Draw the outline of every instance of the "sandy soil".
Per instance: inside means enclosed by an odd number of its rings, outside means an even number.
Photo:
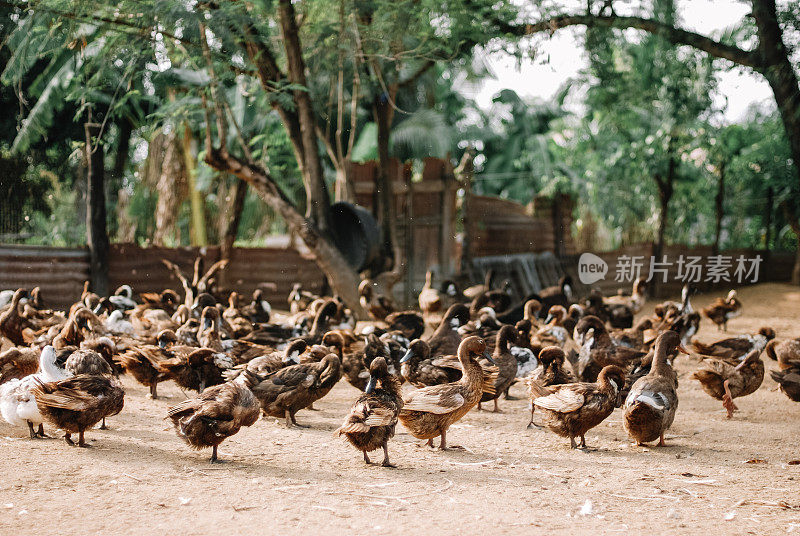
[[[656,532],[663,534],[697,533],[705,529],[726,534],[756,534],[800,532],[800,466],[788,463],[799,458],[800,405],[789,401],[768,377],[756,394],[736,401],[741,410],[731,422],[726,420],[720,403],[707,397],[688,375],[697,362],[682,357],[677,366],[681,377],[679,410],[665,448],[632,447],[622,427],[620,410],[586,436],[596,452],[569,451],[568,441],[542,430],[527,430],[527,400],[502,401],[503,414],[473,412],[451,428],[448,442],[465,446],[467,451],[437,452],[418,447],[417,441],[400,427],[389,449],[398,470],[365,466],[359,453],[333,434],[359,392],[343,381],[312,411],[300,412],[298,422],[313,426],[307,430],[287,430],[273,419],[262,420],[222,444],[219,454],[229,462],[220,466],[207,463],[210,452],[194,452],[181,442],[163,418],[167,407],[185,396],[170,383],[158,390],[171,398],[154,401],[145,398],[145,389],[127,378],[125,410],[110,421],[111,431],[90,431],[91,449],[70,448],[61,440],[29,441],[26,432],[0,423],[0,534],[119,533],[154,534],[287,534],[308,533],[457,534],[489,532],[495,534]],[[786,285],[765,284],[740,290],[745,314],[729,323],[731,333],[746,333],[769,323],[781,337],[800,337],[800,290]],[[701,340],[714,340],[718,334],[706,319],[700,333]],[[695,306],[707,304],[713,295],[696,297]],[[512,394],[523,397],[522,387],[514,386]]]

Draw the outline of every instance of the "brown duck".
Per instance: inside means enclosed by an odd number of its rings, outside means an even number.
[[[770,372],[771,376],[779,385],[780,390],[789,398],[796,402],[800,402],[800,339],[796,339],[779,342],[772,340],[767,344],[766,351],[767,356],[774,360],[778,361],[779,370]]]
[[[167,415],[172,421],[178,436],[194,449],[212,448],[211,463],[218,462],[217,449],[220,443],[235,434],[244,426],[249,427],[257,421],[260,413],[260,405],[249,387],[258,382],[256,376],[245,370],[236,380],[207,388],[196,397],[184,401],[170,408]]]
[[[664,446],[664,434],[671,426],[678,406],[677,385],[677,375],[667,361],[668,357],[677,350],[687,353],[681,345],[680,337],[676,332],[668,331],[658,336],[655,345],[654,354],[649,373],[634,382],[625,401],[623,425],[630,436],[635,440],[638,446],[659,439],[658,446]]]
[[[265,415],[276,417],[284,417],[287,427],[295,426],[304,427],[297,423],[295,415],[298,411],[309,406],[327,394],[341,377],[341,368],[340,359],[332,352],[319,362],[294,365],[279,370],[252,387],[252,391],[258,400]]]
[[[491,363],[482,359],[480,363],[484,369],[490,368],[493,364],[498,368],[497,378],[494,382],[493,388],[493,392],[483,394],[478,404],[478,410],[481,410],[481,402],[494,401],[494,407],[492,411],[496,413],[502,413],[498,405],[498,399],[514,382],[516,378],[518,365],[516,357],[511,353],[510,346],[515,345],[517,333],[515,326],[504,325],[497,335],[496,344],[492,354]]]
[[[457,330],[469,321],[470,315],[469,310],[464,304],[453,304],[447,311],[438,327],[427,341],[430,348],[431,355],[435,357],[440,355],[455,354],[461,341],[461,336]]]
[[[364,460],[367,464],[372,464],[367,453],[382,448],[384,452],[384,459],[382,463],[383,467],[395,467],[389,462],[388,447],[388,440],[394,436],[399,413],[403,405],[401,384],[397,377],[389,372],[387,364],[383,357],[378,356],[371,361],[369,369],[369,379],[363,394],[359,396],[343,424],[338,430],[338,435],[342,435],[357,449],[363,452]]]
[[[693,373],[692,378],[699,381],[704,391],[712,397],[723,402],[723,407],[727,410],[727,418],[732,418],[734,410],[739,410],[732,399],[751,394],[757,390],[763,382],[765,370],[764,364],[760,357],[760,350],[753,350],[739,363],[735,365],[723,359],[717,358],[710,358],[703,361],[701,368]]]
[[[737,361],[754,350],[763,351],[769,342],[774,339],[776,335],[774,330],[770,327],[761,327],[756,335],[745,335],[723,339],[710,344],[705,344],[695,340],[692,341],[692,345],[698,354]]]
[[[528,428],[535,425],[533,419],[536,407],[534,403],[535,399],[545,393],[550,392],[546,389],[553,386],[571,383],[575,383],[575,378],[569,371],[564,368],[565,358],[565,353],[559,346],[550,346],[542,349],[539,354],[538,359],[538,366],[525,382],[528,387],[529,400],[531,407],[531,419]]]
[[[162,361],[174,358],[175,354],[166,349],[177,340],[174,333],[168,330],[164,330],[157,335],[157,345],[142,345],[131,349],[115,357],[115,363],[138,382],[143,385],[149,387],[149,398],[158,399],[157,384],[169,378],[168,373],[159,366]]]
[[[727,324],[729,320],[741,314],[742,305],[738,298],[735,290],[731,290],[725,299],[718,298],[709,306],[702,309],[702,313],[713,322],[717,325],[718,329],[727,331]]]
[[[472,336],[461,341],[458,350],[458,358],[464,371],[461,379],[457,382],[431,386],[411,392],[404,397],[404,405],[398,418],[414,437],[428,440],[427,445],[433,447],[433,438],[441,436],[440,449],[446,450],[446,433],[448,428],[475,407],[481,399],[484,381],[484,372],[477,360],[486,353],[486,343],[478,337]],[[491,356],[486,356],[491,362]]]
[[[84,438],[85,430],[89,429],[106,417],[118,414],[124,407],[124,391],[118,381],[111,376],[84,374],[56,382],[41,383],[32,390],[42,416],[55,426],[65,431],[64,439],[70,445],[74,445],[70,434],[79,433],[78,447],[88,447]]]
[[[604,324],[600,319],[594,316],[586,316],[579,321],[575,329],[576,341],[580,349],[575,373],[581,381],[593,381],[603,367],[614,365],[626,370],[631,362],[637,359],[641,359],[647,353],[615,344]]]
[[[15,291],[12,297],[11,304],[0,316],[0,335],[7,339],[16,346],[24,346],[26,343],[23,333],[24,328],[29,327],[29,323],[21,314],[21,300],[28,297],[27,290],[19,288]]]
[[[12,347],[0,354],[0,385],[12,379],[21,379],[31,374],[36,373],[39,367],[39,358],[40,352],[33,348],[23,347]]]
[[[544,412],[544,425],[558,435],[570,438],[571,448],[586,448],[585,433],[602,422],[613,412],[619,395],[620,387],[624,384],[625,374],[621,368],[610,364],[601,370],[596,383],[576,383],[553,386],[545,389],[540,397],[534,400],[535,406]],[[575,441],[575,437],[581,437],[580,446]]]

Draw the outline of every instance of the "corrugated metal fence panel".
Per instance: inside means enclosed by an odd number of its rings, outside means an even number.
[[[88,251],[84,248],[58,248],[35,246],[2,245],[0,249],[0,289],[33,288],[39,285],[44,300],[48,307],[62,308],[67,306],[80,296],[84,281],[88,279],[89,269]]]
[[[289,248],[234,248],[231,261],[223,274],[217,276],[217,281],[227,290],[235,290],[248,298],[255,289],[261,287],[267,298],[275,307],[285,309],[286,299],[293,285],[298,282],[305,288],[316,292],[322,288],[323,273],[312,260],[304,258],[296,250]],[[124,283],[130,284],[136,292],[157,292],[169,287],[180,291],[180,282],[161,262],[163,258],[177,264],[187,276],[191,277],[194,262],[198,255],[203,255],[205,270],[220,258],[218,247],[196,248],[143,248],[128,244],[114,244],[112,248],[109,271],[112,289]],[[278,290],[270,289],[267,283],[274,283]]]

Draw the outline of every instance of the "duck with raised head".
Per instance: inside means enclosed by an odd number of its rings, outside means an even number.
[[[464,304],[455,304],[448,309],[439,325],[432,335],[427,340],[430,350],[431,356],[436,356],[456,353],[462,338],[458,331],[458,329],[469,321],[470,315],[469,310]]]
[[[571,335],[562,324],[567,317],[567,311],[563,306],[555,305],[551,307],[545,320],[545,325],[538,330],[531,338],[531,347],[535,353],[548,346],[557,346],[564,348],[570,344],[571,340]]]
[[[259,288],[253,291],[252,302],[242,307],[242,313],[254,324],[262,324],[269,323],[272,315],[272,311],[270,303],[265,298],[263,290]]]
[[[692,378],[698,380],[706,393],[717,400],[721,400],[727,412],[727,418],[730,419],[738,408],[732,399],[752,394],[759,388],[764,379],[765,367],[761,359],[759,350],[753,350],[742,360],[738,364],[734,364],[721,358],[708,358],[703,361],[700,368],[692,374]]]
[[[396,311],[397,307],[391,298],[377,290],[377,283],[371,279],[363,279],[359,285],[358,290],[359,299],[361,307],[366,311],[373,320],[382,321],[390,314]]]
[[[85,430],[90,429],[104,418],[118,414],[124,407],[124,391],[120,383],[113,376],[88,374],[82,374],[62,381],[44,383],[40,381],[32,391],[43,418],[65,432],[64,440],[70,445],[75,445],[70,434],[79,433],[78,447],[89,447],[84,438]]]
[[[496,342],[491,359],[491,363],[487,360],[480,360],[481,366],[485,369],[494,365],[498,368],[497,378],[494,382],[494,388],[492,393],[484,393],[481,398],[477,406],[480,412],[482,402],[493,401],[494,405],[493,412],[498,413],[502,413],[498,405],[498,399],[514,382],[517,376],[518,365],[517,358],[512,354],[511,349],[515,344],[517,333],[514,326],[504,325],[499,331],[497,335]]]
[[[244,315],[238,306],[238,302],[239,296],[237,292],[231,292],[228,299],[228,307],[222,312],[222,318],[227,321],[231,330],[229,333],[232,338],[237,338],[245,336],[253,331],[253,325],[249,318]]]
[[[439,449],[446,450],[446,432],[451,425],[459,420],[478,404],[482,396],[484,384],[484,371],[477,360],[484,356],[491,362],[491,357],[486,352],[486,343],[478,337],[472,336],[462,340],[458,348],[458,359],[463,370],[462,378],[456,382],[422,388],[407,394],[404,398],[404,405],[398,418],[413,436],[420,439],[428,439],[427,444],[432,447],[434,438],[441,437]]]
[[[543,412],[545,426],[558,435],[570,438],[570,448],[586,448],[585,433],[610,416],[616,406],[620,390],[625,380],[625,372],[620,368],[612,364],[603,368],[598,376],[596,383],[575,383],[551,386],[543,389],[539,397],[535,398],[533,404]],[[581,438],[579,446],[575,441],[576,436]]]
[[[28,298],[28,292],[24,289],[20,288],[15,291],[12,297],[10,305],[0,316],[0,335],[16,346],[24,346],[26,343],[23,333],[23,329],[30,327],[27,319],[22,316],[21,308],[23,300]]]
[[[165,378],[172,380],[181,388],[202,392],[206,387],[224,383],[225,379],[222,373],[233,368],[233,364],[226,355],[209,348],[198,348],[178,346],[171,346],[169,350],[170,358],[154,362],[157,371],[163,373]]]
[[[57,353],[53,346],[48,345],[43,348],[38,357],[38,373],[31,374],[20,379],[12,379],[0,385],[0,412],[5,420],[12,425],[29,429],[31,439],[45,438],[42,424],[44,419],[36,402],[33,390],[39,383],[55,381],[69,378],[70,374],[57,364]],[[33,428],[38,426],[38,431]]]
[[[382,448],[384,452],[383,467],[396,467],[389,462],[388,442],[394,435],[399,413],[403,406],[401,384],[395,375],[391,374],[384,358],[378,355],[369,365],[369,379],[363,394],[359,396],[343,424],[337,431],[339,436],[344,435],[347,441],[363,453],[365,463],[372,464],[367,453]]]
[[[705,344],[693,339],[692,344],[697,353],[703,356],[709,356],[738,361],[753,350],[763,351],[769,342],[774,339],[776,335],[775,331],[770,327],[766,326],[759,329],[758,333],[751,335],[744,335],[733,337],[723,339],[710,344]]]
[[[236,434],[243,427],[252,426],[258,419],[261,410],[258,401],[250,388],[259,381],[256,375],[245,369],[235,380],[207,388],[196,397],[189,399],[169,408],[167,415],[172,421],[178,436],[194,449],[212,448],[211,463],[219,462],[217,448],[226,439]]]
[[[668,356],[677,351],[687,353],[681,344],[680,336],[676,332],[668,331],[659,335],[656,341],[651,365],[649,373],[636,380],[630,389],[623,406],[624,412],[623,424],[625,429],[638,445],[659,440],[658,446],[664,446],[664,434],[671,427],[678,405],[677,387],[678,387],[677,375],[668,362]]]
[[[425,283],[418,296],[418,301],[419,307],[425,317],[431,314],[439,312],[442,308],[442,297],[439,290],[434,287],[433,282],[433,272],[429,269],[426,273],[426,278]]]
[[[614,305],[623,305],[629,308],[635,314],[641,311],[647,299],[646,293],[647,285],[645,277],[639,277],[633,281],[632,292],[628,295],[624,294],[622,290],[618,291],[617,295],[604,298],[604,302],[607,306]]]
[[[718,298],[710,305],[702,310],[703,315],[710,319],[713,323],[717,325],[718,330],[722,330],[727,331],[727,322],[740,315],[742,310],[742,304],[738,299],[736,290],[731,290],[725,299]]]
[[[590,382],[597,378],[600,370],[609,365],[615,365],[626,371],[632,362],[645,356],[646,352],[641,351],[615,344],[603,322],[595,316],[586,316],[579,321],[575,329],[575,341],[580,349],[575,372],[578,379],[585,382]]]
[[[611,330],[611,336],[616,344],[643,351],[647,349],[655,341],[650,339],[653,335],[653,320],[650,318],[643,318],[631,328],[620,330]]]
[[[534,371],[524,380],[528,388],[528,394],[531,411],[531,420],[528,425],[528,429],[535,424],[533,419],[536,407],[534,401],[551,386],[571,383],[575,383],[575,378],[569,371],[564,368],[565,358],[565,352],[559,346],[550,346],[542,349],[539,354],[538,359],[538,365]]]
[[[279,370],[271,374],[252,387],[252,391],[258,400],[265,415],[281,418],[285,418],[286,427],[305,427],[298,424],[294,415],[300,410],[306,408],[327,394],[341,376],[341,368],[340,359],[332,353],[325,356],[322,361],[318,362],[294,365]]]
[[[574,300],[573,286],[574,286],[572,278],[568,275],[561,276],[556,285],[544,288],[538,292],[543,311],[550,311],[550,308],[556,305],[563,307],[566,310]]]
[[[769,358],[778,362],[779,369],[770,372],[771,377],[777,382],[781,391],[791,400],[796,402],[800,402],[800,338],[797,339],[781,341],[773,340],[767,344],[765,352]]]

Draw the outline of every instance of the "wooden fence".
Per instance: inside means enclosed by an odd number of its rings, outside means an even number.
[[[84,248],[61,248],[19,245],[2,245],[0,249],[0,289],[32,288],[39,286],[46,304],[56,307],[67,306],[80,296],[83,284],[89,278],[89,267],[88,250]]]
[[[79,299],[84,281],[88,279],[88,251],[84,248],[71,249],[30,246],[1,246],[0,251],[0,289],[40,287],[46,304],[58,308],[65,308]],[[235,290],[248,298],[256,288],[263,288],[267,299],[277,308],[286,308],[286,298],[296,281],[311,291],[320,291],[323,281],[323,274],[316,264],[291,248],[236,248],[228,268],[217,279],[225,290]],[[171,260],[191,276],[194,260],[202,254],[207,268],[219,259],[219,247],[199,248],[144,248],[129,244],[115,244],[110,247],[109,276],[111,289],[123,284],[130,284],[135,292],[157,292],[169,287],[181,291],[179,280],[162,264],[161,259]]]

